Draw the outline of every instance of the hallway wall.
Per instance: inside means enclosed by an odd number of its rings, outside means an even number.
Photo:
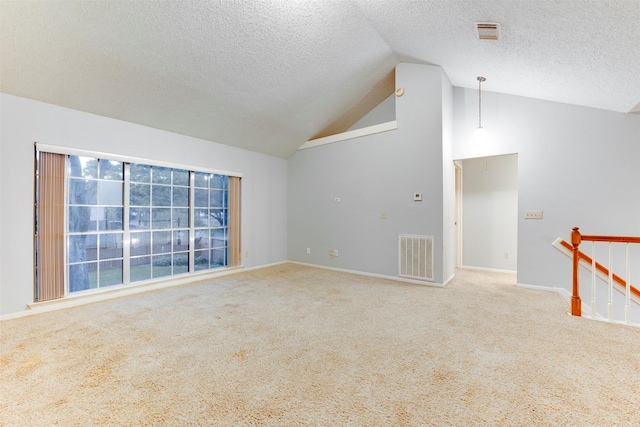
[[[550,245],[558,237],[569,238],[572,227],[578,226],[587,234],[626,235],[640,235],[640,169],[637,165],[640,154],[640,116],[483,91],[482,122],[490,137],[486,142],[473,141],[473,132],[478,124],[478,90],[454,88],[454,158],[461,159],[518,153],[518,258],[517,262],[518,282],[524,284],[571,289],[571,266],[566,257]],[[540,220],[523,220],[525,210],[542,210],[544,219]]]
[[[517,155],[506,155],[462,160],[463,175],[463,265],[468,266],[502,270],[517,271],[517,237],[518,203]]]

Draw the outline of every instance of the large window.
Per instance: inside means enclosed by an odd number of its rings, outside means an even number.
[[[100,287],[104,287],[123,283],[123,196],[124,170],[122,162],[75,156],[69,156],[68,178],[67,229],[67,258],[69,291],[72,292]]]
[[[218,267],[227,265],[228,253],[228,176],[195,172],[195,214],[194,218],[195,226],[195,269],[198,270]]]
[[[209,172],[76,155],[59,156],[64,166],[64,210],[56,211],[48,207],[54,203],[43,204],[36,209],[36,300],[44,300],[38,281],[43,272],[38,263],[45,255],[58,252],[39,243],[38,234],[50,236],[60,234],[40,219],[65,216],[56,223],[65,224],[64,233],[65,256],[44,264],[50,272],[64,267],[67,293],[125,284],[239,264],[239,227],[235,225],[229,231],[229,223],[238,224],[239,203],[235,209],[229,207],[229,178],[234,180],[232,200],[239,200],[239,178]],[[49,181],[54,181],[45,168],[36,174],[36,188],[40,188]],[[64,288],[59,275],[47,281],[58,285],[47,285]],[[231,238],[235,256],[229,256],[229,242]],[[64,292],[57,291],[51,298],[61,297]],[[35,200],[44,199],[40,189]]]
[[[137,164],[130,164],[130,201],[129,222],[131,249],[131,261],[130,278],[132,282],[187,272],[189,271],[189,252],[190,230],[189,211],[190,171]]]

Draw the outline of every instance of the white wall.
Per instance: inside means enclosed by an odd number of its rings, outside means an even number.
[[[436,281],[441,283],[443,276],[443,154],[442,71],[440,67],[402,63],[396,68],[396,87],[404,87],[404,95],[396,99],[397,130],[372,135],[298,151],[289,160],[289,235],[288,251],[290,260],[390,276],[398,276],[398,235],[403,233],[435,235],[435,251]],[[423,193],[424,202],[413,202],[413,195],[417,192]],[[339,257],[330,259],[329,249],[339,249]],[[387,219],[380,218],[383,211],[387,212]],[[306,254],[306,248],[311,248],[311,254]]]
[[[146,127],[0,93],[1,116],[0,201],[0,258],[2,265],[0,272],[0,316],[24,310],[27,304],[33,302],[33,193],[34,177],[33,162],[35,142],[177,163],[242,173],[242,249],[250,254],[242,261],[246,267],[262,265],[287,260],[287,171],[286,160]]]
[[[640,155],[640,116],[488,92],[483,92],[483,125],[488,130],[490,139],[485,143],[476,143],[472,137],[478,118],[477,91],[454,87],[454,158],[458,159],[518,153],[518,282],[524,284],[570,288],[571,278],[571,265],[567,258],[550,245],[558,237],[569,238],[572,226],[579,226],[585,234],[640,235],[640,170],[637,166]],[[525,210],[543,210],[545,219],[536,221],[522,219]]]
[[[517,155],[506,155],[464,160],[462,163],[463,171],[463,265],[484,268],[517,271],[517,237],[518,203]],[[504,258],[505,252],[509,253],[509,259]]]

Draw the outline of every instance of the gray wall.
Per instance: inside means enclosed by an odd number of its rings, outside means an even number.
[[[33,302],[33,230],[34,142],[129,156],[242,173],[242,250],[250,256],[243,258],[243,264],[248,267],[286,261],[287,203],[287,173],[286,160],[120,121],[0,93],[1,117],[0,202],[0,258],[2,265],[0,272],[0,316],[25,310],[27,304]]]
[[[242,199],[242,246],[249,256],[243,259],[244,266],[260,266],[286,259],[391,276],[397,276],[397,235],[403,233],[435,235],[436,241],[436,281],[442,283],[452,275],[455,245],[453,238],[453,160],[518,153],[518,282],[525,284],[570,288],[570,266],[567,259],[550,245],[556,237],[568,238],[572,226],[580,226],[585,233],[635,235],[640,234],[640,167],[640,116],[488,92],[483,93],[483,125],[489,130],[489,141],[479,144],[471,138],[477,123],[477,90],[451,87],[440,67],[402,63],[397,68],[397,85],[405,89],[404,97],[396,98],[397,130],[295,152],[289,161],[115,120],[1,94],[0,189],[0,316],[22,310],[33,299],[33,142],[45,143],[239,172],[244,173]],[[524,210],[544,210],[543,221],[523,221]],[[414,192],[424,193],[424,202],[412,202]],[[340,256],[330,260],[328,250],[338,248]],[[381,211],[387,212],[387,219],[381,219]]]
[[[463,265],[484,268],[516,271],[517,265],[518,178],[517,155],[506,155],[465,160],[462,162],[463,172]],[[505,259],[505,252],[509,253],[509,258]]]
[[[288,252],[290,260],[389,276],[398,276],[398,235],[403,233],[435,235],[435,254],[436,282],[443,281],[443,165],[443,73],[440,67],[401,63],[396,70],[396,86],[405,88],[404,95],[396,99],[396,119],[399,126],[396,130],[298,151],[289,160],[288,170],[289,184],[289,207]],[[424,202],[413,202],[413,195],[416,191],[423,193]],[[330,249],[339,249],[338,258],[329,258]],[[387,213],[387,219],[380,218],[383,211]],[[306,248],[310,248],[312,253],[306,254]]]
[[[396,119],[396,98],[395,94],[394,93],[368,113],[347,130],[354,130],[392,121]]]
[[[454,88],[454,158],[462,159],[514,153],[518,153],[518,282],[523,284],[570,288],[571,280],[571,262],[550,245],[558,237],[569,238],[572,227],[579,226],[585,234],[640,235],[640,170],[637,166],[640,155],[640,116],[489,92],[483,92],[482,123],[489,133],[489,140],[485,143],[474,142],[472,135],[477,125],[477,90]],[[523,220],[524,210],[543,210],[544,220]]]

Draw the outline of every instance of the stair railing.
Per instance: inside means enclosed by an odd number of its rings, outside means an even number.
[[[608,276],[608,320],[612,321],[613,303],[613,286],[615,282],[621,285],[625,288],[625,322],[630,323],[630,310],[631,294],[640,298],[640,291],[631,285],[630,280],[630,248],[629,244],[635,243],[640,245],[640,237],[620,236],[588,235],[581,234],[578,227],[573,227],[571,235],[571,242],[573,265],[572,281],[571,314],[575,316],[581,316],[581,301],[579,293],[579,263],[581,258],[591,263],[592,267],[591,312],[594,318],[596,315],[595,299],[596,293],[596,273],[599,272]],[[592,256],[589,257],[578,249],[582,241],[601,242],[605,242],[609,243],[609,268],[607,269],[601,264],[595,261],[595,244],[592,245]],[[612,246],[613,243],[626,243],[626,279],[624,280],[617,275],[613,273],[612,268],[613,263]]]

